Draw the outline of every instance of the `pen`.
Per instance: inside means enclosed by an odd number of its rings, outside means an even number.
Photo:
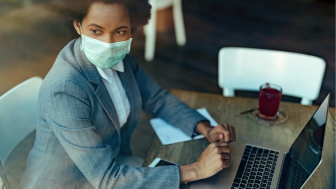
[[[258,108],[253,108],[255,109],[251,109],[237,114],[235,115],[238,116],[245,114],[250,113],[254,111],[260,109]]]

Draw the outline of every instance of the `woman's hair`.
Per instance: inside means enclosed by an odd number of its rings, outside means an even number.
[[[79,37],[79,35],[76,31],[73,25],[73,20],[76,20],[81,23],[83,19],[87,14],[92,3],[99,2],[106,4],[110,4],[119,3],[124,5],[128,10],[130,19],[131,27],[131,31],[134,32],[138,26],[142,26],[147,24],[150,18],[151,14],[151,6],[147,0],[61,0],[62,2],[61,13],[65,20],[65,26],[69,29],[71,36],[75,37]]]

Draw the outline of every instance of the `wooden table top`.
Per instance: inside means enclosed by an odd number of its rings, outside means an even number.
[[[250,109],[258,105],[258,99],[235,97],[226,97],[216,94],[211,94],[180,90],[173,90],[170,92],[191,107],[196,109],[205,107],[213,118],[219,123],[228,123],[234,126],[236,130],[236,135],[259,139],[283,145],[290,147],[303,128],[316,110],[318,106],[305,106],[295,103],[281,102],[280,107],[287,111],[289,115],[286,122],[272,126],[264,126],[256,124],[249,118],[247,114],[237,117],[234,115],[240,112]],[[194,163],[209,144],[207,140],[203,139],[167,145],[162,145],[156,134],[153,139],[149,150],[144,162],[143,166],[148,166],[157,157],[182,165]],[[335,188],[335,108],[329,108],[327,124],[325,135],[322,163],[306,184],[304,189],[312,188],[317,189]],[[185,189],[190,188],[190,184],[184,184],[179,187]]]

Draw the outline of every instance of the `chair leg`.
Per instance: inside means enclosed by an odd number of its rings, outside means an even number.
[[[183,15],[182,8],[182,4],[181,0],[173,0],[173,13],[175,30],[176,40],[178,45],[180,46],[184,46],[186,42],[186,37],[184,25]]]
[[[144,30],[146,39],[145,44],[145,60],[148,61],[152,61],[154,57],[155,49],[156,28],[156,19],[157,11],[153,6],[152,8],[152,13],[151,17],[152,17],[148,24],[145,28]]]
[[[311,100],[307,98],[302,98],[301,103],[301,105],[312,105],[312,100]]]
[[[227,97],[234,97],[235,96],[234,89],[230,88],[224,88],[223,91],[223,95]]]

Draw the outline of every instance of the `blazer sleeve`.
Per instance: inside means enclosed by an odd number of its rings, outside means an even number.
[[[133,59],[131,55],[128,55],[129,61],[131,63],[132,69],[139,87],[142,99],[142,107],[145,112],[154,114],[155,117],[161,118],[170,124],[179,128],[186,134],[191,137],[197,133],[195,128],[198,122],[203,121],[208,121],[205,117],[198,113],[196,110],[189,107],[167,91],[162,89],[160,85],[136,62]]]
[[[69,156],[95,189],[124,188],[147,188],[151,189],[172,188],[178,188],[180,183],[180,178],[178,166],[166,166],[151,168],[145,167],[139,168],[135,168],[125,165],[119,165],[115,162],[112,149],[109,145],[104,144],[101,137],[95,132],[96,127],[90,123],[90,119],[91,109],[89,97],[81,86],[71,81],[61,81],[48,87],[48,92],[44,93],[43,99],[47,99],[43,102],[45,119],[49,124],[53,132],[60,142]]]

